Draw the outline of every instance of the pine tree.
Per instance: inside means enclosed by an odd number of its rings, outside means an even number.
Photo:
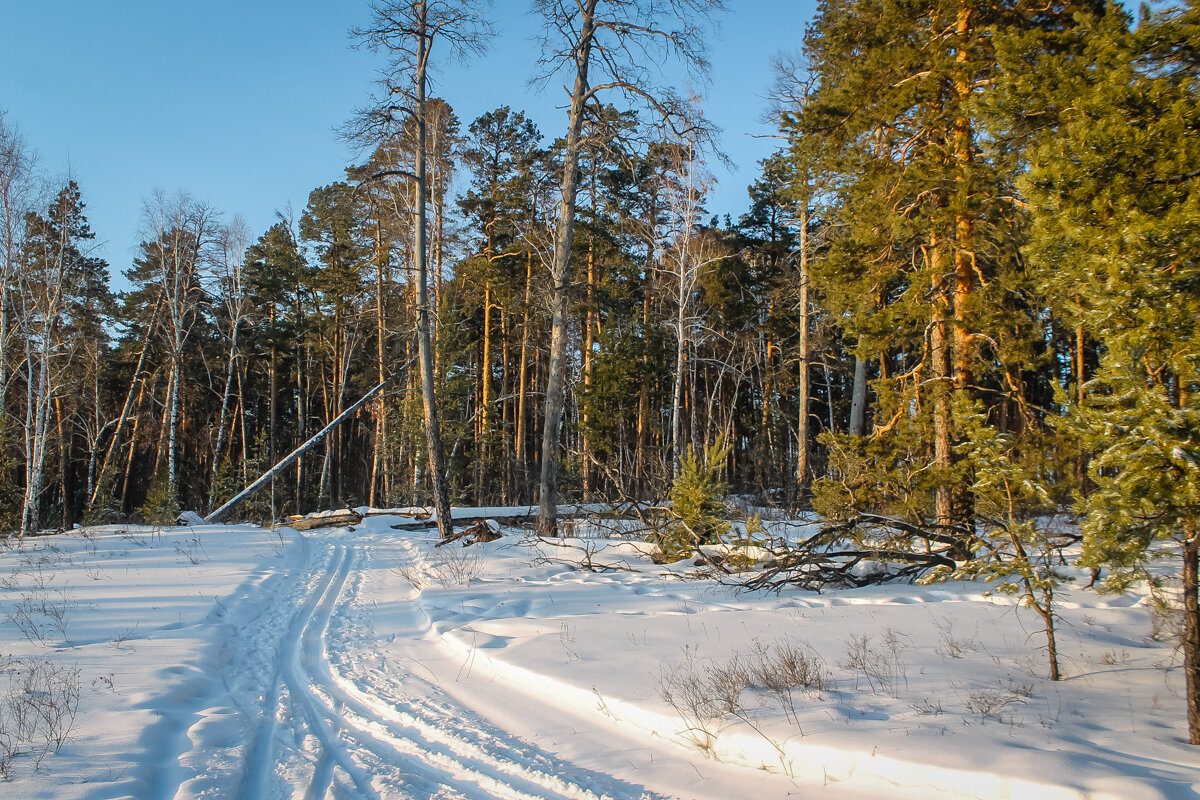
[[[1071,64],[1056,63],[1054,76],[1043,74],[1043,86],[1061,86],[1054,98],[1062,121],[1032,152],[1025,187],[1034,210],[1034,240],[1030,256],[1078,287],[1079,303],[1072,310],[1104,346],[1098,369],[1063,426],[1078,435],[1094,454],[1089,474],[1097,489],[1083,499],[1084,565],[1109,568],[1111,588],[1144,575],[1144,564],[1165,545],[1173,545],[1180,559],[1184,623],[1183,651],[1190,741],[1200,745],[1200,410],[1200,264],[1200,151],[1194,132],[1200,124],[1199,78],[1200,14],[1192,2],[1148,17],[1132,32],[1125,12],[1115,6],[1088,31],[1086,56]]]
[[[347,405],[352,378],[352,364],[368,334],[363,312],[363,297],[366,290],[366,275],[370,246],[354,204],[352,187],[343,181],[313,190],[299,224],[301,240],[310,243],[320,265],[312,274],[312,314],[307,321],[312,327],[311,352],[316,361],[321,383],[319,397],[325,425],[337,418]],[[346,498],[343,470],[347,432],[344,427],[332,431],[326,443],[316,490],[318,505],[343,505]]]
[[[495,487],[516,454],[505,446],[516,438],[516,424],[500,436],[506,421],[517,416],[505,384],[512,381],[503,354],[529,346],[509,340],[515,332],[512,318],[528,284],[530,261],[536,257],[525,237],[528,232],[530,183],[537,180],[546,156],[537,127],[525,115],[506,106],[484,114],[471,123],[462,154],[463,163],[474,176],[470,187],[458,203],[472,224],[474,252],[457,266],[459,312],[478,324],[477,386],[470,405],[477,409],[473,426],[475,502],[490,502],[496,491],[485,494],[486,487]],[[529,328],[529,309],[525,310],[525,331]]]
[[[721,437],[704,449],[702,458],[691,445],[681,458],[679,467],[674,477],[670,493],[672,520],[655,538],[661,560],[668,563],[680,560],[697,551],[701,545],[718,543],[731,528],[722,499],[728,492],[729,487],[721,478],[730,449]]]
[[[1051,40],[1088,4],[1046,7],[1020,2],[993,4],[931,0],[914,5],[887,0],[826,1],[806,36],[806,50],[815,85],[802,110],[785,115],[785,128],[795,132],[798,174],[824,174],[826,215],[839,234],[813,269],[861,358],[879,361],[877,423],[870,442],[879,455],[855,462],[867,470],[891,470],[894,462],[916,455],[912,479],[900,481],[894,501],[945,526],[971,524],[970,469],[956,455],[955,446],[965,435],[952,414],[959,396],[1014,411],[1013,429],[1038,425],[1024,374],[1038,366],[1030,355],[1039,325],[1020,257],[1024,221],[1013,205],[1015,169],[1006,152],[1013,144],[983,133],[984,120],[979,112],[1002,78],[994,43],[1012,30]],[[912,505],[911,490],[931,493],[931,514]],[[926,469],[920,445],[927,446],[934,468]],[[838,446],[847,451],[866,445],[848,441]],[[880,451],[880,443],[895,442],[892,454]]]
[[[490,27],[480,12],[477,0],[455,0],[451,2],[428,2],[424,0],[380,0],[374,4],[372,26],[355,32],[356,36],[374,50],[385,54],[389,65],[382,82],[383,93],[374,106],[362,113],[357,137],[390,140],[408,122],[415,128],[412,169],[388,170],[377,177],[396,176],[410,181],[414,189],[413,218],[418,359],[430,478],[439,531],[443,538],[450,536],[453,527],[450,515],[449,485],[435,387],[433,328],[436,311],[430,301],[428,287],[430,256],[427,221],[431,185],[428,167],[431,148],[428,135],[433,107],[428,98],[430,57],[436,44],[460,58],[481,51],[490,33]]]
[[[312,268],[303,257],[296,234],[288,222],[281,220],[269,228],[245,253],[247,291],[257,317],[250,330],[248,347],[255,355],[245,372],[246,380],[256,387],[259,425],[266,435],[265,460],[272,466],[284,455],[306,439],[305,344],[308,338],[308,316],[305,311],[305,297],[313,283]],[[306,460],[301,456],[287,485],[291,494],[290,505],[296,513],[302,512],[303,479]],[[270,496],[272,511],[285,495],[272,485]],[[293,403],[285,405],[283,398],[293,396]],[[247,433],[246,438],[257,440],[258,434]]]
[[[24,425],[24,495],[20,534],[35,533],[45,519],[43,512],[50,459],[56,455],[58,472],[55,494],[64,527],[75,521],[82,487],[77,474],[82,453],[78,441],[80,429],[91,428],[93,440],[102,426],[98,391],[100,367],[107,346],[107,317],[111,309],[106,262],[85,254],[86,243],[94,237],[83,211],[85,207],[78,185],[72,180],[63,187],[44,215],[28,213],[25,220],[23,245],[16,283],[17,325],[24,339],[24,351],[19,370],[25,394]]]

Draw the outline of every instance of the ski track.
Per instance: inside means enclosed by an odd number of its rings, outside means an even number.
[[[413,671],[420,664],[388,664],[386,669],[368,666],[379,659],[356,657],[360,649],[369,656],[371,640],[340,635],[330,658],[329,634],[343,619],[369,620],[371,599],[360,596],[363,567],[371,563],[372,537],[335,528],[324,535],[305,536],[300,544],[306,557],[302,576],[262,600],[277,605],[253,619],[263,630],[243,630],[238,642],[242,664],[262,664],[264,654],[251,649],[279,640],[259,707],[242,709],[257,717],[234,798],[245,800],[276,797],[333,798],[351,797],[372,800],[606,800],[659,800],[661,796],[614,777],[586,770],[495,727],[440,691],[433,682]],[[427,616],[413,603],[411,629],[404,632],[422,647],[438,647]]]

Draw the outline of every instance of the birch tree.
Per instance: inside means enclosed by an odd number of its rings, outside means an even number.
[[[704,210],[703,203],[714,182],[700,158],[696,141],[689,135],[669,147],[673,179],[664,184],[665,202],[669,210],[668,239],[660,245],[664,256],[660,269],[673,286],[674,318],[670,324],[676,338],[674,378],[671,411],[672,478],[679,474],[689,445],[698,446],[702,443],[686,433],[684,423],[685,389],[695,385],[695,358],[693,344],[697,328],[702,324],[696,305],[700,281],[704,271],[722,257],[700,227],[700,218]],[[697,409],[689,404],[693,418]]]
[[[201,283],[202,271],[217,229],[214,211],[182,192],[170,197],[159,191],[146,205],[144,212],[147,238],[142,245],[142,256],[127,275],[135,283],[145,287],[148,294],[161,294],[162,324],[159,337],[166,361],[164,368],[167,378],[159,442],[154,463],[163,505],[157,510],[165,517],[174,516],[179,504],[178,466],[180,413],[184,362],[193,329],[200,319],[201,308],[208,300]]]
[[[83,341],[86,336],[97,341],[101,336],[89,299],[107,289],[107,267],[101,260],[85,255],[85,243],[94,237],[83,214],[84,207],[78,186],[70,180],[57,195],[46,215],[27,213],[24,224],[24,238],[15,277],[17,328],[23,343],[19,373],[25,389],[24,426],[25,488],[21,511],[20,536],[37,532],[43,521],[41,510],[49,457],[52,451],[52,434],[57,432],[60,473],[66,476],[68,457],[63,416],[63,397],[82,390],[84,382],[76,380],[73,374],[86,367],[81,361],[89,349],[95,362],[96,347],[88,348]],[[67,509],[66,485],[60,487],[62,508]]]
[[[0,504],[15,517],[23,507],[20,489],[12,478],[6,477],[14,471],[9,468],[10,449],[9,440],[11,433],[7,405],[13,353],[12,295],[18,266],[26,212],[30,210],[33,187],[33,160],[18,129],[7,121],[5,112],[0,111],[0,465],[4,466],[0,478]]]
[[[0,408],[7,389],[9,374],[10,343],[12,336],[9,294],[17,264],[24,226],[25,215],[31,204],[33,160],[18,129],[6,121],[6,112],[0,111]]]
[[[240,347],[241,331],[250,321],[252,305],[245,266],[245,258],[248,242],[248,232],[242,218],[235,218],[233,222],[219,230],[218,243],[210,274],[213,285],[209,292],[219,303],[224,328],[221,332],[226,340],[225,372],[217,428],[217,434],[213,447],[210,487],[216,487],[219,471],[232,435],[231,412],[230,406],[236,380],[242,367],[243,355]],[[249,456],[245,439],[244,402],[237,402],[237,408],[243,416],[241,427],[243,438],[242,446],[243,464]]]

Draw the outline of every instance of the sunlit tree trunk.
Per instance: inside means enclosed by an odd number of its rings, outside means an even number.
[[[595,32],[595,12],[599,0],[585,0],[580,5],[580,32],[573,50],[575,72],[563,160],[561,197],[552,264],[551,333],[542,445],[542,455],[537,532],[541,537],[557,536],[558,468],[567,366],[567,349],[569,314],[569,266],[574,237],[574,227],[578,186],[578,168],[584,112],[589,95],[588,75]]]
[[[811,477],[810,470],[809,414],[810,396],[810,283],[808,230],[809,218],[808,201],[805,197],[801,200],[800,217],[799,265],[800,297],[799,388],[797,442],[797,470],[796,477],[798,493],[801,498],[807,493]],[[827,400],[832,407],[832,397]]]

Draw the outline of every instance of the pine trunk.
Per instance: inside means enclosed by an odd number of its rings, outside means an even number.
[[[648,258],[642,308],[642,333],[643,337],[641,359],[642,369],[639,396],[637,421],[635,462],[636,490],[642,498],[649,495],[648,467],[646,451],[648,446],[650,409],[650,348],[649,333],[650,329],[652,290],[652,269],[655,262],[653,244],[651,240]]]
[[[584,320],[583,365],[583,381],[586,393],[591,388],[593,364],[595,289],[595,238],[593,234],[589,239],[586,288],[587,298]],[[591,501],[591,473],[589,459],[590,447],[588,433],[589,414],[586,406],[582,411],[581,444],[580,442],[582,497],[585,503]],[[595,215],[595,174],[594,169],[591,177],[592,187],[592,214]]]
[[[527,256],[527,265],[524,298],[524,318],[518,374],[515,449],[515,457],[520,473],[520,488],[519,497],[522,502],[526,499],[529,470],[527,450],[527,421],[528,415],[527,404],[529,368],[530,330],[532,322],[531,294],[532,288],[533,253],[529,252]]]
[[[559,447],[563,414],[567,364],[569,264],[573,242],[578,180],[578,166],[582,127],[588,90],[588,73],[591,50],[594,42],[594,14],[598,0],[587,0],[581,7],[581,32],[575,51],[576,71],[564,154],[561,201],[556,233],[552,267],[553,293],[551,302],[552,322],[542,445],[542,462],[537,533],[544,537],[557,536],[557,519]]]
[[[867,396],[866,368],[867,364],[866,360],[856,355],[852,393],[852,401],[849,428],[849,433],[854,436],[863,436],[865,431],[865,411]]]
[[[1200,745],[1200,597],[1200,525],[1193,521],[1186,524],[1184,530],[1182,579],[1184,624],[1183,645],[1189,742],[1194,745]]]
[[[426,220],[427,186],[426,161],[426,71],[428,63],[428,50],[427,7],[425,2],[420,2],[418,25],[417,94],[416,124],[417,128],[416,167],[416,187],[415,242],[417,274],[417,321],[419,365],[430,478],[440,538],[446,539],[453,533],[453,526],[449,501],[449,490],[435,394],[431,315],[428,294],[428,254]]]
[[[946,317],[949,301],[945,284],[945,274],[941,240],[935,235],[930,238],[929,251],[930,266],[933,277],[933,316],[930,328],[930,354],[934,382],[932,390],[933,399],[934,447],[935,463],[945,474],[935,493],[935,507],[936,521],[939,526],[952,526],[954,521],[953,487],[949,481],[949,473],[953,465],[953,455],[950,424],[951,355],[947,335],[949,326]]]
[[[479,378],[480,382],[480,410],[478,430],[478,447],[476,495],[478,505],[485,502],[483,492],[486,481],[485,474],[491,470],[490,457],[490,433],[493,423],[491,412],[491,406],[493,402],[491,387],[492,339],[492,288],[489,280],[485,285],[484,293],[482,354],[480,360]]]
[[[802,202],[800,217],[800,251],[799,255],[800,277],[800,303],[799,388],[797,442],[798,451],[796,476],[798,495],[801,499],[807,494],[810,481],[809,412],[810,396],[810,360],[809,291],[808,214],[807,200]]]

